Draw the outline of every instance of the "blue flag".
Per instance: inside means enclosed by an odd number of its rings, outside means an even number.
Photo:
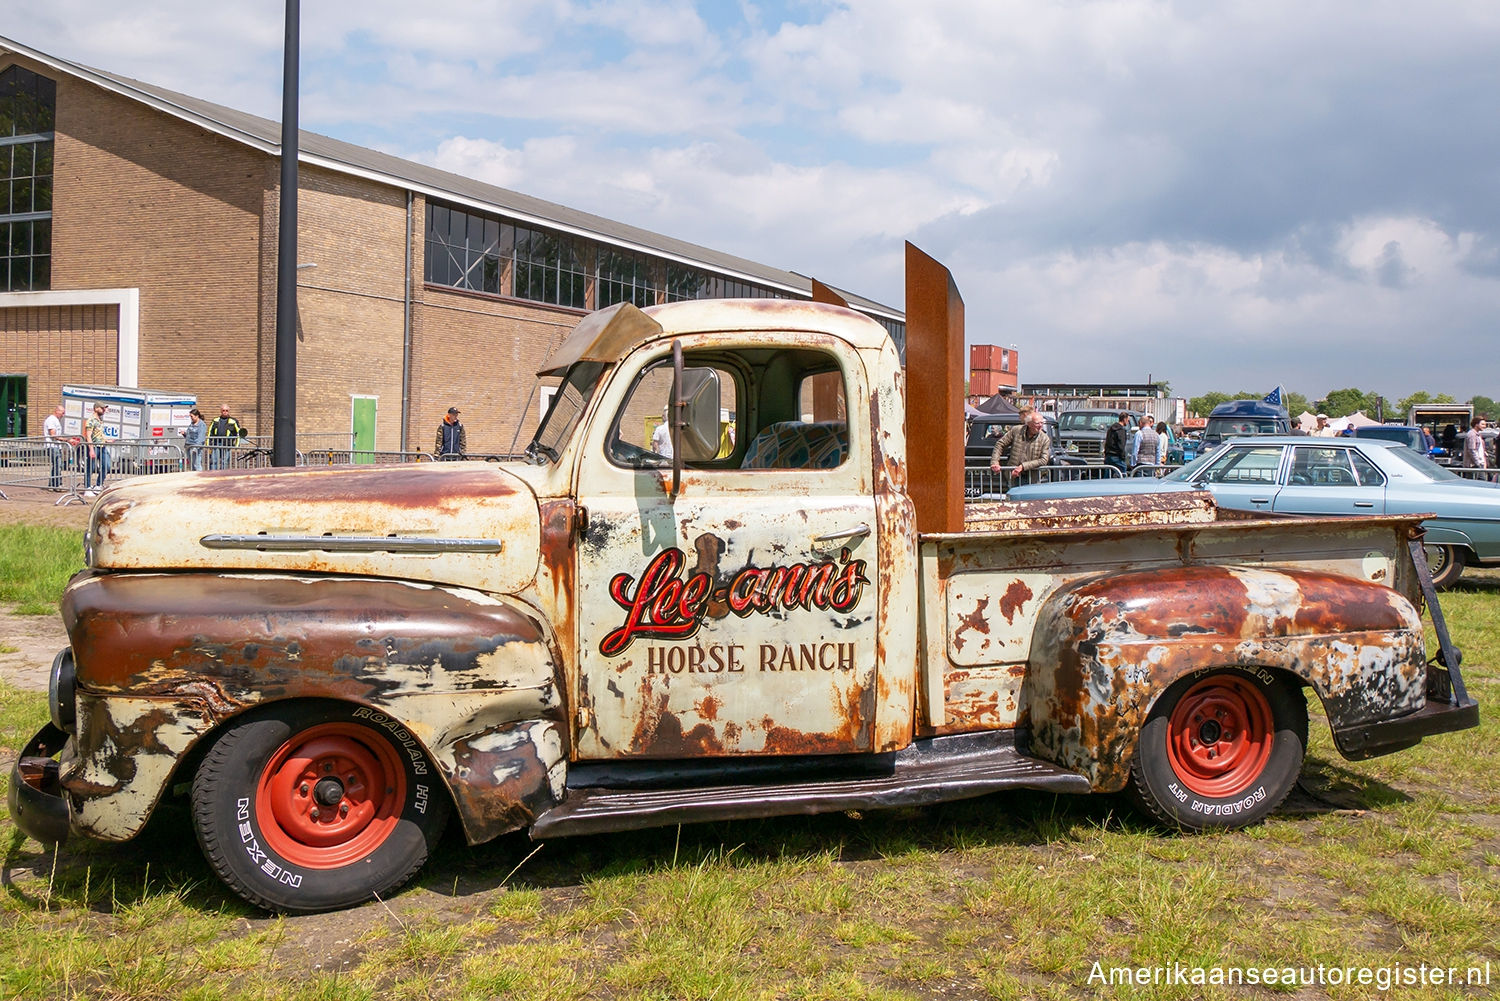
[[[1280,407],[1284,407],[1284,386],[1278,385],[1274,390],[1263,398],[1263,402]]]

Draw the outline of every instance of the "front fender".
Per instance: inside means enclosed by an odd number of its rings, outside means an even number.
[[[196,755],[201,743],[247,710],[281,701],[322,698],[369,706],[371,722],[417,742],[438,762],[471,842],[528,824],[532,812],[557,797],[567,748],[554,646],[537,614],[519,602],[468,590],[365,578],[303,578],[280,575],[148,574],[85,574],[70,582],[62,606],[77,667],[77,729],[63,759],[62,787],[70,794],[74,830],[104,840],[124,840],[139,832],[183,759]],[[495,759],[507,747],[513,752],[510,767]]]
[[[1022,696],[1030,722],[1033,753],[1088,776],[1095,790],[1112,791],[1124,787],[1139,733],[1157,698],[1181,677],[1222,667],[1287,672],[1316,690],[1334,730],[1408,714],[1424,705],[1426,673],[1421,621],[1415,608],[1402,595],[1383,585],[1315,571],[1214,566],[1187,566],[1094,577],[1050,595],[1040,611]]]

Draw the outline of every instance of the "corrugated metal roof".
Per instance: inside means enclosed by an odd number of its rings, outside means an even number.
[[[803,295],[811,295],[811,283],[806,277],[442,170],[301,129],[298,161],[360,176],[427,196],[509,216],[519,221],[553,228]],[[0,52],[13,52],[275,156],[281,147],[279,122],[44,53],[0,36]],[[905,321],[902,311],[840,289],[852,307],[891,319]]]

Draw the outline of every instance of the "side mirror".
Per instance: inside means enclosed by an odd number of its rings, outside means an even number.
[[[673,452],[673,474],[671,495],[674,499],[680,489],[680,476],[684,461],[700,462],[714,458],[720,450],[719,422],[721,394],[718,373],[712,368],[685,368],[680,340],[674,341],[672,397],[669,421]]]

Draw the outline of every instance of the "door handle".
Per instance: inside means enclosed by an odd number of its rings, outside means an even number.
[[[814,542],[829,542],[866,536],[870,534],[870,528],[863,522],[851,528],[814,537]]]
[[[1270,502],[1270,498],[1249,498],[1250,502],[1254,504],[1266,504]]]
[[[1357,508],[1373,508],[1373,502],[1365,502],[1355,501],[1353,506]]]

